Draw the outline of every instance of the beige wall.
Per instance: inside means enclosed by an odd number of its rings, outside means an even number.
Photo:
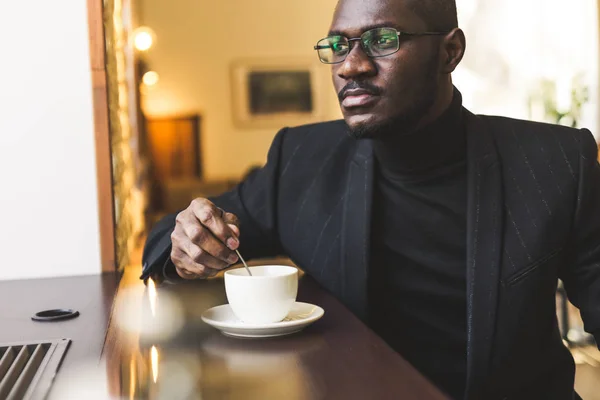
[[[236,59],[270,57],[313,57],[318,64],[313,48],[317,40],[325,36],[336,0],[255,0],[251,1],[163,0],[142,0],[141,20],[155,31],[157,38],[155,45],[146,56],[151,68],[159,73],[161,81],[146,94],[144,109],[148,115],[165,115],[199,111],[202,116],[202,143],[205,173],[208,180],[236,177],[244,173],[249,166],[263,163],[269,146],[278,129],[240,129],[235,126],[232,111],[232,89],[230,79],[230,66]],[[329,77],[329,67],[322,65],[325,78],[322,90],[326,93],[324,119],[335,119],[341,116]]]
[[[0,200],[0,251],[2,258],[0,265],[0,280],[101,273],[100,259],[94,133],[86,3],[82,1],[70,1],[24,0],[26,1],[0,1],[0,45],[3,55],[0,70],[0,181],[2,186]]]

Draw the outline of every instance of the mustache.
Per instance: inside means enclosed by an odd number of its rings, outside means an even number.
[[[352,81],[346,85],[339,91],[338,96],[340,103],[346,96],[347,91],[352,90],[358,89],[362,89],[366,91],[372,95],[380,95],[383,91],[383,89],[376,86],[368,82],[362,81]]]

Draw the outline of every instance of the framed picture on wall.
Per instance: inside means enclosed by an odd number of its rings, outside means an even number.
[[[324,107],[326,90],[332,90],[326,79],[329,69],[321,64],[317,60],[298,58],[280,58],[276,59],[264,59],[242,60],[234,62],[231,69],[233,104],[233,115],[236,126],[243,128],[280,128],[284,126],[292,126],[321,121],[325,117]]]

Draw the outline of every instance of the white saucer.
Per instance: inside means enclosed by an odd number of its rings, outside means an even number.
[[[324,315],[324,311],[321,307],[307,303],[296,302],[287,317],[282,321],[274,323],[262,324],[248,324],[241,321],[236,317],[228,304],[214,307],[204,312],[201,317],[204,322],[220,330],[224,335],[237,337],[252,338],[264,338],[288,335],[299,331],[303,329],[319,319]]]

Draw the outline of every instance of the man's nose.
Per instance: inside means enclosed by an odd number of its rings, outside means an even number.
[[[360,41],[353,42],[350,43],[350,50],[346,58],[341,64],[337,72],[338,76],[344,79],[354,79],[361,77],[372,76],[376,74],[377,70],[375,65],[371,58],[367,55],[361,45]]]

